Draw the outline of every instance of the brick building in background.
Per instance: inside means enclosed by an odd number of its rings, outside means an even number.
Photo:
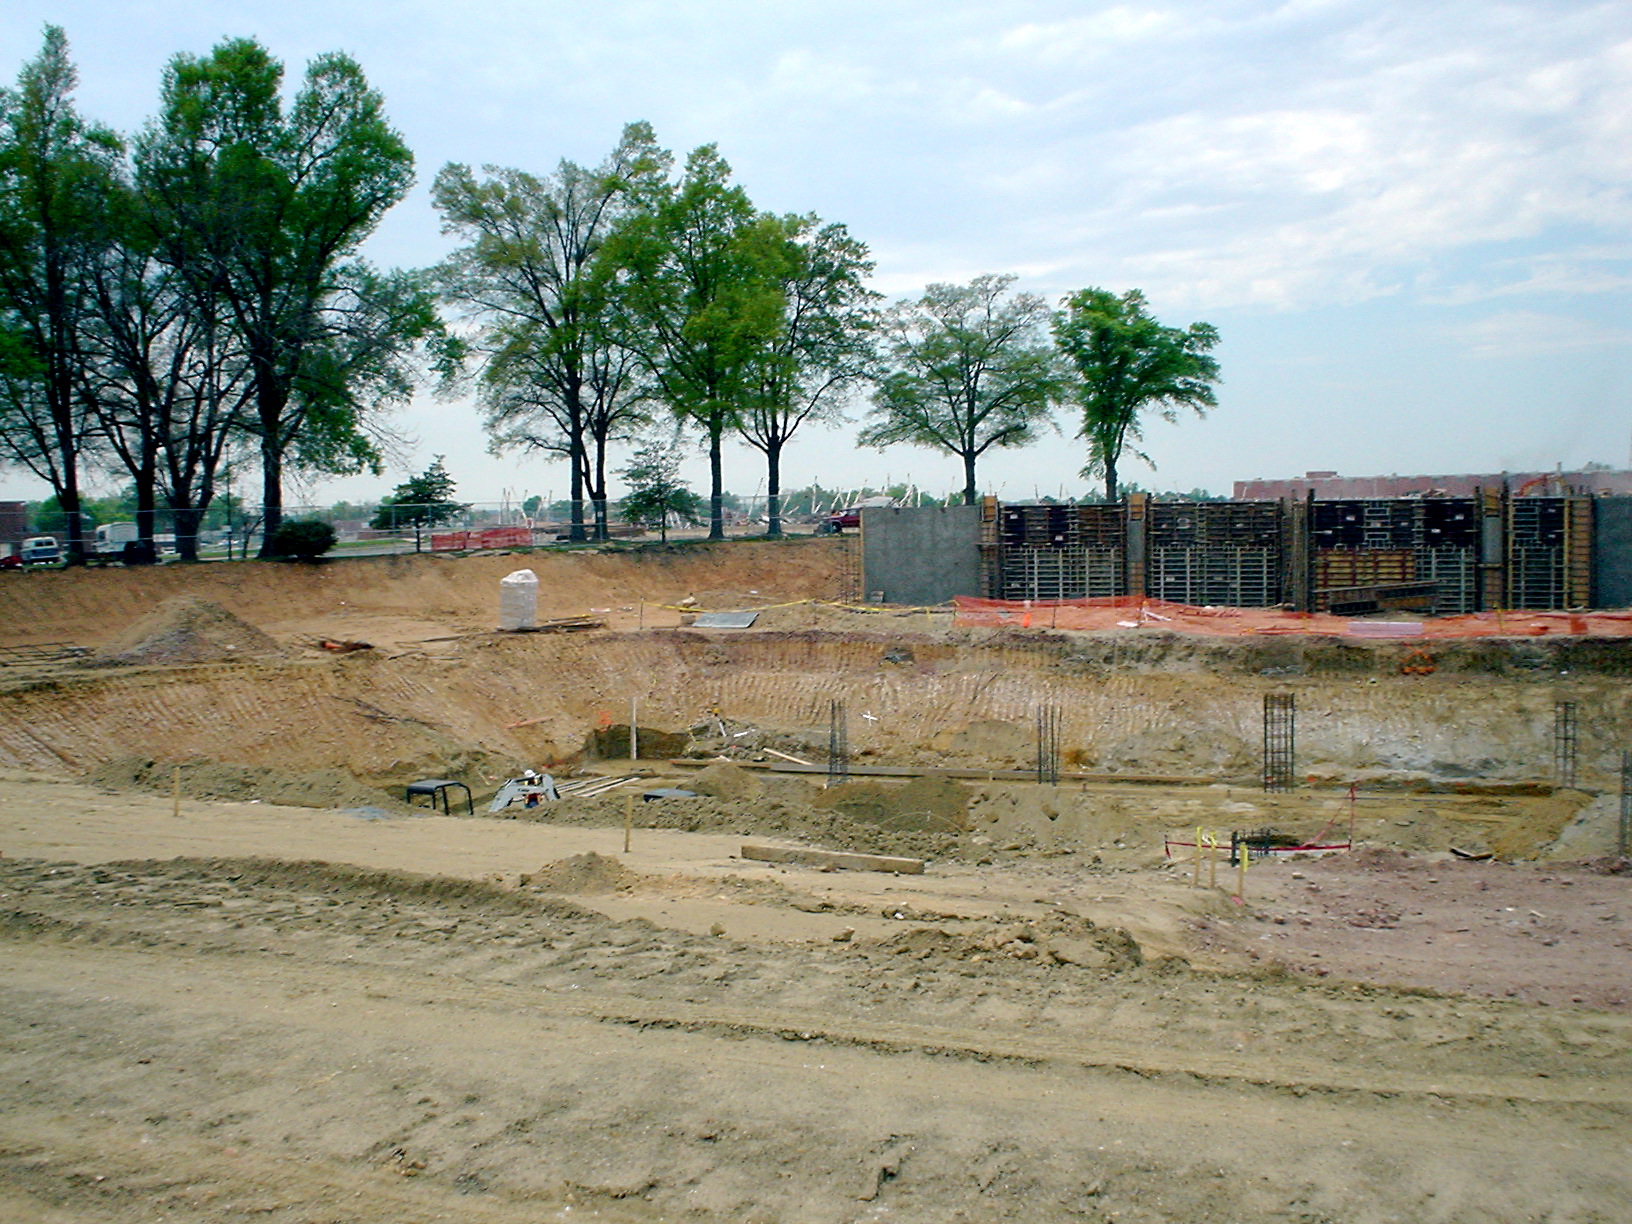
[[[1312,471],[1300,478],[1239,480],[1234,483],[1233,500],[1273,500],[1306,498],[1312,490],[1317,500],[1394,498],[1427,495],[1470,497],[1480,490],[1522,495],[1579,496],[1632,495],[1632,470],[1554,471],[1548,472],[1511,472],[1478,474],[1346,477],[1331,471]]]

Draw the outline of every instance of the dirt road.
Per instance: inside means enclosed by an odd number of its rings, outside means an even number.
[[[728,838],[642,830],[635,853],[621,856],[621,830],[426,817],[383,820],[254,804],[183,804],[13,775],[2,784],[0,1073],[10,1086],[0,1120],[0,1203],[15,1220],[142,1221],[930,1220],[1310,1221],[1617,1220],[1630,1184],[1623,1157],[1632,1101],[1632,1020],[1626,1014],[1331,983],[1281,972],[1204,970],[1144,953],[1121,932],[1075,913],[1055,868],[942,869],[904,878],[747,865]],[[1182,928],[1181,884],[1159,873],[1128,871],[1087,884],[1150,927]]]

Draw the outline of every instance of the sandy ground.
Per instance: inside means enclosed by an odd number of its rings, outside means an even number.
[[[705,636],[652,625],[649,605],[830,596],[842,584],[843,552],[819,541],[801,549],[536,561],[560,616],[606,609],[616,623],[584,635],[495,638],[470,590],[497,580],[515,559],[401,560],[309,571],[267,567],[48,575],[0,586],[0,645],[64,641],[135,661],[0,668],[0,1220],[87,1224],[764,1221],[1606,1222],[1623,1220],[1632,1189],[1632,882],[1603,856],[1615,813],[1607,772],[1630,729],[1628,686],[1613,670],[1574,675],[1527,647],[1468,656],[1434,677],[1400,676],[1384,654],[1341,658],[1271,642],[1244,652],[1152,643],[951,634],[924,612],[888,630],[832,609],[772,609],[755,635]],[[715,743],[816,755],[831,701],[848,702],[856,760],[989,768],[941,793],[861,781],[845,794],[871,848],[934,846],[922,876],[774,866],[741,857],[744,840],[809,844],[837,828],[809,782],[716,769],[708,798],[639,808],[626,852],[617,796],[512,818],[448,818],[394,803],[404,777],[460,775],[480,790],[521,762],[581,767],[584,740],[634,700],[643,732],[684,736],[698,720]],[[1359,850],[1256,863],[1245,879],[1162,847],[1198,827],[1341,831],[1352,814]],[[997,772],[1025,765],[1039,701],[1061,705],[1067,768],[1193,774],[1202,785],[1003,782]],[[1251,786],[1258,697],[1272,685],[1297,689],[1304,786],[1284,797]],[[1582,701],[1582,790],[1544,786],[1555,700]],[[191,583],[226,615],[143,621]],[[968,827],[936,834],[920,804],[951,794]],[[217,799],[232,786],[304,798],[312,807]],[[324,636],[371,641],[372,650],[334,657],[311,643]],[[700,778],[641,763],[665,784]]]
[[[741,838],[637,829],[624,855],[621,829],[425,816],[367,819],[335,812],[133,796],[17,773],[0,780],[0,906],[6,943],[0,1060],[13,1090],[0,1120],[0,1192],[17,1220],[420,1220],[655,1219],[1618,1220],[1632,1075],[1625,878],[1568,869],[1416,861],[1387,854],[1253,867],[1247,906],[1191,882],[1187,868],[936,864],[922,877],[780,868],[739,859]],[[1601,946],[1561,982],[1555,958],[1476,953],[1459,991],[1356,984],[1421,976],[1421,941],[1508,934],[1487,896],[1518,897],[1501,871],[1525,873],[1523,895]],[[1330,978],[1242,966],[1289,923]],[[1174,948],[1195,933],[1189,961],[1152,955],[1122,931]],[[1433,879],[1444,909],[1404,908]],[[1599,1007],[1526,1002],[1576,990]],[[1344,900],[1314,916],[1309,896]]]

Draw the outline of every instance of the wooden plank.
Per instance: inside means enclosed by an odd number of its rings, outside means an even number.
[[[760,750],[766,753],[794,764],[813,769],[813,763],[793,755],[767,747]]]
[[[905,778],[942,777],[966,780],[1036,780],[1037,769],[996,769],[952,767],[866,765],[851,763],[846,767],[848,775]],[[1060,781],[1152,784],[1182,786],[1206,786],[1220,782],[1219,778],[1174,775],[1071,773],[1061,771]],[[827,774],[826,764],[798,764],[776,761],[763,762],[716,757],[712,758],[671,758],[667,764],[683,768],[701,768],[724,762],[744,769],[803,774]]]
[[[761,844],[745,843],[740,850],[743,859],[824,868],[881,872],[896,874],[923,874],[925,869],[924,860],[903,857],[826,851],[812,849],[779,847]]]

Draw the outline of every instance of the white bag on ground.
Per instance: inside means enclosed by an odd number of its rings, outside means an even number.
[[[536,574],[531,569],[522,569],[509,574],[502,579],[500,585],[499,630],[514,631],[533,628],[536,624],[538,581]]]

